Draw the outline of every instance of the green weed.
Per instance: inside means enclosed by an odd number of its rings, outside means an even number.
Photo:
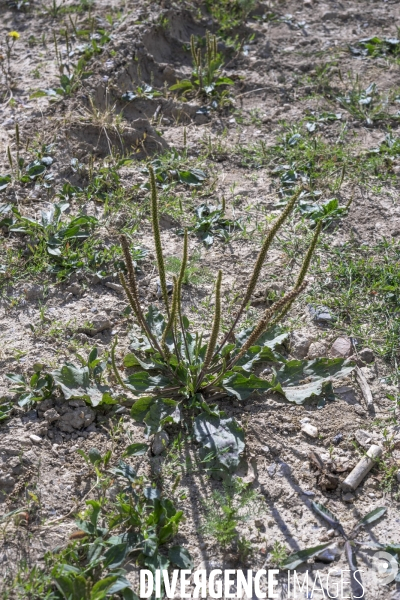
[[[249,546],[243,537],[239,535],[237,528],[240,523],[244,523],[258,515],[262,508],[260,496],[239,478],[235,478],[229,482],[223,485],[222,491],[214,491],[209,499],[204,502],[205,514],[205,521],[202,527],[202,531],[206,534],[212,536],[219,545],[225,550],[235,544],[238,551],[245,557],[250,550]]]

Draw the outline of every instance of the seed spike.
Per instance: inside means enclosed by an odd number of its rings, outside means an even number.
[[[218,337],[220,327],[221,313],[221,292],[222,272],[220,269],[217,274],[215,297],[215,304],[214,317],[212,329],[209,341],[202,371],[203,373],[206,371],[212,360]]]
[[[302,285],[306,275],[309,268],[310,263],[315,250],[322,227],[322,221],[319,221],[316,228],[312,241],[309,247],[301,268],[295,285],[295,289],[299,288]],[[283,309],[275,318],[271,324],[271,326],[275,325],[277,322],[282,320],[287,313],[294,302],[295,298],[293,298],[290,302],[286,303],[285,307]]]
[[[265,330],[268,324],[269,324],[274,313],[281,311],[289,304],[291,304],[294,300],[305,288],[308,282],[303,282],[297,287],[296,287],[279,300],[273,304],[270,308],[266,309],[260,320],[239,352],[229,364],[228,369],[231,369],[234,364],[241,358],[250,347],[254,345]]]
[[[260,251],[254,267],[252,276],[249,283],[244,297],[238,311],[233,323],[216,351],[217,354],[231,335],[250,299],[257,283],[266,255],[273,240],[276,234],[293,209],[296,202],[303,188],[301,186],[294,194],[281,214],[276,220],[268,232]]]
[[[153,234],[155,246],[161,291],[168,317],[170,314],[169,302],[166,282],[165,266],[162,249],[159,225],[158,202],[158,197],[154,172],[153,168],[149,164],[148,168],[150,176],[151,202],[151,215],[153,230]]]

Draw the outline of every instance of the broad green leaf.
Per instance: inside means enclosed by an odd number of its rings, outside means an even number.
[[[130,445],[126,448],[126,449],[123,454],[123,456],[139,456],[144,455],[147,451],[149,447],[147,444],[143,443],[135,443]]]
[[[191,81],[189,80],[181,80],[181,81],[169,87],[171,88],[168,88],[172,91],[183,90],[188,90],[193,88],[193,85]]]
[[[198,443],[205,449],[212,452],[217,462],[231,471],[238,466],[240,458],[245,446],[244,441],[244,431],[233,418],[215,417],[206,413],[202,413],[195,419],[193,428],[195,437]]]
[[[171,562],[172,563],[177,566],[181,569],[193,569],[194,565],[193,559],[187,549],[181,546],[174,546],[169,549],[168,553],[168,557]]]
[[[145,396],[147,397],[142,397],[137,400],[134,404],[131,409],[131,417],[135,420],[139,422],[143,422],[143,420],[148,412],[151,405],[156,399],[152,396]]]
[[[112,404],[116,402],[111,396],[109,387],[104,385],[99,385],[96,381],[91,381],[89,367],[80,368],[70,363],[66,363],[61,368],[56,370],[51,373],[56,384],[59,385],[66,399],[75,398],[82,398],[86,399],[95,407],[101,404]]]
[[[123,363],[125,367],[130,368],[128,367],[140,366],[145,369],[149,370],[157,368],[157,363],[153,362],[148,362],[144,361],[133,353],[128,353],[124,358]]]
[[[332,389],[331,382],[333,377],[340,378],[347,376],[353,371],[355,365],[344,359],[338,358],[333,359],[323,358],[319,358],[311,361],[295,360],[287,361],[276,374],[276,381],[281,387],[277,387],[277,391],[279,391],[291,402],[302,404],[307,399],[324,395],[332,398]],[[305,385],[303,381],[309,381]]]
[[[324,544],[314,547],[302,550],[294,553],[284,560],[279,566],[283,569],[292,570],[296,569],[299,565],[307,560],[316,556],[333,542],[329,542]]]
[[[41,175],[46,171],[46,167],[44,165],[40,164],[35,164],[31,166],[28,165],[29,168],[27,168],[27,173],[30,179],[35,179]]]
[[[11,175],[6,175],[4,176],[0,175],[0,191],[1,191],[5,190],[11,181]]]
[[[102,459],[101,453],[95,448],[91,448],[88,452],[88,456],[91,463],[94,465],[98,462],[100,462]]]
[[[54,578],[54,582],[58,590],[62,595],[65,600],[69,600],[71,598],[87,598],[86,591],[87,587],[86,584],[86,580],[83,575],[77,576],[76,575],[73,579],[69,576],[65,575],[61,575]]]
[[[104,566],[110,569],[115,569],[121,566],[127,554],[128,550],[128,545],[125,543],[121,543],[112,546],[107,550],[103,557],[104,561]]]
[[[91,591],[90,600],[102,600],[109,595],[109,590],[113,584],[118,580],[118,576],[109,576],[99,581],[94,584]]]
[[[110,469],[110,472],[114,474],[115,475],[120,476],[132,482],[136,479],[136,471],[129,465],[122,460],[120,460],[117,466]]]
[[[120,575],[113,585],[109,588],[108,593],[109,597],[112,597],[114,594],[121,593],[124,600],[139,600],[138,596],[134,593],[131,587],[131,583],[122,575]]]
[[[201,185],[206,178],[207,177],[205,172],[199,169],[191,169],[184,171],[178,171],[178,177],[180,182],[185,184],[194,186]]]
[[[275,389],[275,385],[269,381],[259,378],[253,374],[247,377],[247,376],[239,372],[234,372],[230,371],[225,374],[229,376],[222,380],[222,386],[229,394],[234,396],[240,400],[244,400],[250,396],[255,390],[268,390]]]
[[[159,375],[151,376],[146,372],[142,371],[130,375],[129,377],[124,380],[124,382],[130,390],[136,393],[151,392],[166,387],[170,382],[166,377]]]
[[[312,507],[314,511],[326,520],[329,524],[335,528],[340,524],[339,520],[332,514],[325,506],[321,504],[316,502],[312,502]]]
[[[150,305],[148,312],[145,317],[147,323],[149,327],[152,334],[157,338],[161,338],[165,327],[166,326],[164,318],[160,311],[154,306]]]
[[[378,507],[360,519],[356,525],[355,530],[364,525],[367,525],[372,523],[381,517],[386,513],[387,509],[386,507]]]
[[[168,423],[179,423],[181,419],[181,414],[179,406],[179,403],[171,399],[165,398],[156,398],[154,402],[151,405],[148,412],[142,421],[147,425],[145,432],[146,437],[161,431],[164,425]]]

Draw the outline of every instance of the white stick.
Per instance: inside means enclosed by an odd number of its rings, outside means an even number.
[[[373,398],[371,390],[367,381],[364,375],[358,366],[356,368],[356,374],[357,380],[364,398],[367,404],[368,409],[369,408],[373,407]]]
[[[369,449],[367,453],[358,463],[347,477],[341,484],[341,487],[345,492],[350,491],[354,491],[359,485],[364,478],[369,472],[375,464],[377,459],[382,455],[382,448],[376,445],[372,445]]]

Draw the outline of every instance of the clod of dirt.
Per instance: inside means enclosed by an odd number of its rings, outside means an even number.
[[[57,423],[58,429],[66,433],[71,433],[75,430],[79,430],[84,427],[88,427],[95,419],[95,413],[90,407],[86,406],[80,406],[76,408],[71,409],[67,408],[67,412],[61,415]]]
[[[366,349],[362,349],[359,353],[359,355],[362,361],[364,361],[366,363],[371,363],[373,362],[375,358],[374,354],[372,350],[368,348],[364,348]]]

